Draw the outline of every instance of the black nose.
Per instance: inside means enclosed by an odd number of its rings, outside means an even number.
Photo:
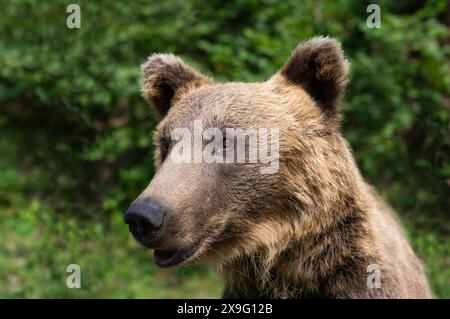
[[[124,218],[125,223],[129,225],[130,232],[140,241],[146,246],[149,240],[153,238],[156,232],[162,225],[164,221],[164,214],[161,207],[156,202],[148,200],[142,200],[133,202],[125,213]]]

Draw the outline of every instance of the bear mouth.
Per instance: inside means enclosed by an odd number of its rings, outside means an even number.
[[[198,243],[189,248],[180,250],[172,250],[154,249],[154,261],[160,268],[165,268],[179,264],[185,261],[195,254],[199,247]]]

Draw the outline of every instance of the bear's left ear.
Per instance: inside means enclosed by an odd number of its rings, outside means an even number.
[[[141,66],[142,80],[142,94],[144,98],[154,105],[162,115],[166,114],[172,105],[173,99],[179,91],[188,87],[190,88],[197,87],[210,82],[210,80],[184,63],[181,59],[172,54],[154,54]]]
[[[339,104],[344,92],[347,81],[348,73],[348,62],[345,58],[339,42],[334,39],[326,37],[316,37],[297,46],[289,59],[280,71],[280,74],[286,78],[289,82],[300,86],[314,99],[325,114],[330,117],[335,117],[339,115]]]

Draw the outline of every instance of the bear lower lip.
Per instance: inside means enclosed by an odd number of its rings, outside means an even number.
[[[184,261],[193,255],[198,249],[198,245],[196,244],[188,249],[182,250],[168,250],[154,249],[154,260],[156,264],[160,267],[164,268],[172,266],[180,263]]]

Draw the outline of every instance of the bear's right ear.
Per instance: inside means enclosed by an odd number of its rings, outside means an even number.
[[[155,106],[162,115],[165,115],[171,107],[173,98],[180,89],[187,87],[197,87],[210,82],[210,80],[184,63],[181,59],[172,54],[154,54],[141,66],[142,80],[142,94],[144,98]]]

